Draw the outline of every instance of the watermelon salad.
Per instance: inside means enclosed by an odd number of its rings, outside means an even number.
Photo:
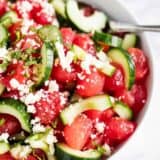
[[[140,112],[146,103],[147,95],[146,83],[149,70],[148,61],[144,52],[140,47],[138,40],[138,36],[134,33],[117,33],[112,31],[108,25],[109,19],[105,13],[88,5],[80,3],[74,0],[20,0],[14,1],[0,0],[0,160],[100,160],[105,159],[111,155],[116,149],[121,144],[129,138],[134,132],[137,126],[136,120]]]

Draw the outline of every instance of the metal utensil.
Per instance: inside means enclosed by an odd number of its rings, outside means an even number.
[[[123,22],[114,21],[110,21],[109,24],[110,27],[112,31],[121,32],[136,32],[141,31],[141,32],[145,31],[152,32],[160,32],[160,25],[139,25],[131,24]]]

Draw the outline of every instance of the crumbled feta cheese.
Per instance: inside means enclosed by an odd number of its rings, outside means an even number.
[[[18,10],[21,14],[24,19],[28,19],[29,18],[29,14],[28,13],[32,10],[33,6],[32,5],[28,0],[23,0],[25,1],[18,1],[17,4],[17,8]]]
[[[86,88],[82,85],[77,85],[76,87],[77,89],[81,89],[84,90]]]
[[[2,47],[4,48],[0,48],[0,59],[2,59],[3,60],[6,56],[8,52],[9,51],[5,48],[7,47]]]
[[[81,66],[83,70],[85,70],[87,74],[90,74],[91,73],[90,68],[90,67],[93,63],[92,62],[93,56],[89,54],[88,53],[85,57],[85,59],[81,62]]]
[[[83,61],[81,63],[81,68],[86,71],[87,74],[90,74],[91,73],[90,68],[92,66],[97,67],[94,69],[93,70],[93,71],[97,69],[96,68],[98,69],[102,69],[108,67],[109,63],[108,57],[105,55],[104,56],[102,51],[102,54],[100,51],[99,55],[96,55],[100,57],[99,58],[98,60],[95,56],[93,56],[90,54],[86,54]]]
[[[48,134],[45,140],[48,145],[49,145],[49,150],[52,155],[53,155],[55,151],[54,148],[54,143],[57,143],[57,139],[53,134],[52,129]]]
[[[24,19],[22,24],[21,31],[23,35],[27,35],[30,27],[34,25],[34,21],[26,18],[27,19]],[[35,40],[31,40],[33,41]],[[35,43],[36,42],[34,42],[34,43]]]
[[[48,86],[49,84],[49,80],[45,81],[45,86]]]
[[[11,87],[15,89],[18,88],[19,88],[20,84],[16,79],[12,78],[10,81],[10,83]]]
[[[61,106],[65,105],[67,100],[64,94],[62,93],[60,93],[60,105],[63,105]]]
[[[91,139],[95,139],[97,137],[96,134],[91,134],[90,137]]]
[[[44,132],[46,131],[46,129],[40,122],[40,120],[37,116],[36,118],[31,120],[31,123],[33,127],[32,128],[33,133]]]
[[[21,4],[21,8],[26,11],[28,11],[28,12],[32,10],[33,7],[32,6],[30,2],[27,1],[29,0],[24,0],[26,1],[22,1]]]
[[[37,100],[40,100],[32,93],[28,93],[30,94],[26,95],[24,103],[27,104],[33,104],[37,102]]]
[[[3,141],[7,143],[8,142],[9,134],[7,133],[2,133],[0,136],[0,141]]]
[[[20,145],[16,146],[15,147],[10,150],[12,151],[10,151],[13,157],[17,159],[22,159],[27,158],[27,157],[32,151],[31,147],[28,145],[24,146]]]
[[[64,49],[62,44],[58,42],[56,42],[55,45],[57,49],[60,61],[60,63],[63,69],[65,69],[69,72],[71,72],[71,68],[72,70],[71,65],[71,64],[74,58],[74,53],[70,51],[66,53],[68,54],[65,56]]]
[[[18,88],[19,92],[20,90],[19,94],[20,92],[20,96],[25,96],[23,95],[29,94],[30,90],[29,92],[30,86],[25,84],[24,85],[20,85]]]
[[[110,96],[110,101],[111,99],[112,104],[114,104],[116,99],[114,97]]]
[[[49,134],[48,134],[46,138],[46,140],[47,144],[52,145],[50,144],[57,143],[57,139],[53,134],[53,133]]]
[[[101,51],[96,54],[100,61],[104,62],[109,61],[109,59],[106,54],[107,53],[105,53],[102,51]]]
[[[32,129],[33,133],[44,132],[46,131],[46,128],[42,125],[40,123],[36,123],[38,124],[33,125]]]
[[[97,122],[95,125],[95,127],[99,133],[103,133],[105,129],[105,124],[102,122]]]
[[[107,156],[110,156],[111,154],[111,149],[109,145],[108,144],[104,144],[103,147],[103,148],[105,151],[105,153],[103,153]]]
[[[18,60],[17,59],[13,59],[12,62],[13,64],[17,64],[18,62]]]
[[[27,83],[29,84],[21,84],[14,78],[13,77],[10,81],[10,84],[12,88],[17,89],[18,89],[19,92],[20,90],[20,96],[22,96],[29,93],[29,89],[31,85],[32,84]]]
[[[32,119],[31,122],[32,125],[36,125],[35,124],[40,122],[40,119],[37,117],[34,118],[36,119]]]
[[[77,75],[80,80],[84,80],[86,77],[87,76],[81,73],[78,73]]]
[[[48,87],[48,91],[52,93],[52,92],[59,91],[59,87],[56,81],[54,80],[50,81],[49,82]]]
[[[70,51],[68,51],[66,57],[65,56],[66,60],[65,59],[66,63],[66,69],[69,73],[70,72],[72,71],[71,64],[73,61],[74,57],[74,53]]]
[[[27,105],[27,112],[30,113],[34,113],[32,114],[36,113],[36,109],[34,105]]]

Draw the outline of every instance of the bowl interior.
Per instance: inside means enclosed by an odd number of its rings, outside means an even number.
[[[101,10],[102,10],[111,18],[118,21],[125,21],[131,23],[138,23],[137,19],[136,18],[132,13],[132,11],[128,10],[128,9],[122,2],[122,0],[120,3],[120,0],[112,0],[108,1],[104,0],[88,0],[87,2],[84,0],[79,0],[82,2],[87,3]],[[153,89],[154,71],[153,73],[154,69],[153,61],[151,54],[151,50],[147,40],[145,34],[140,34],[139,33],[141,46],[144,51],[145,52],[148,59],[149,66],[150,68],[150,73],[147,82],[147,87],[148,95],[147,102],[145,106],[141,112],[137,119],[138,126],[135,132],[137,132],[138,128],[139,128],[148,108],[148,107],[150,103],[150,99],[152,94]],[[127,148],[127,146],[130,141],[134,135],[133,133],[133,136],[126,141],[124,146],[123,147]],[[116,152],[120,152],[120,150],[118,148]],[[118,147],[121,148],[121,147],[122,146]]]

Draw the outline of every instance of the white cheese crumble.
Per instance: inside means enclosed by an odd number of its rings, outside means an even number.
[[[33,133],[44,132],[46,131],[46,129],[40,122],[40,120],[37,116],[36,118],[31,120],[32,128]]]
[[[90,137],[92,139],[94,139],[98,136],[95,134],[91,134]]]
[[[36,113],[36,109],[34,105],[27,105],[27,112],[30,113],[34,113],[32,114]]]
[[[60,105],[63,105],[61,106],[65,105],[67,100],[64,93],[60,93]]]
[[[30,94],[26,95],[24,102],[26,105],[31,104],[33,104],[40,100],[40,97],[37,96],[32,93],[28,93]]]
[[[111,154],[111,149],[109,145],[108,144],[104,144],[103,147],[103,148],[105,151],[105,153],[103,153],[107,156],[110,156]]]
[[[17,80],[13,78],[13,79],[10,80],[10,84],[12,88],[16,89],[19,88],[20,84]]]
[[[105,55],[107,54],[102,51],[101,51],[96,54],[100,61],[104,62],[109,61],[109,59],[107,55]]]
[[[4,141],[4,142],[8,143],[9,134],[7,133],[2,133],[0,136],[0,141]]]
[[[55,151],[54,148],[54,143],[57,143],[58,142],[56,137],[54,136],[52,131],[50,131],[46,138],[46,142],[49,146],[49,150],[52,155],[53,155]]]
[[[32,85],[33,83],[30,81],[27,82],[27,84],[21,84],[14,78],[12,78],[9,83],[10,83],[10,84],[13,89],[17,89],[19,91],[21,98],[22,101],[24,101],[24,97],[23,96],[27,94],[29,94],[29,89]]]
[[[7,56],[8,50],[7,51],[6,47],[2,47],[1,49],[0,47],[0,59],[2,59],[2,60]]]
[[[21,31],[23,35],[27,35],[30,27],[34,25],[34,21],[26,18],[27,19],[24,19],[22,24]]]
[[[32,152],[32,148],[28,145],[25,146],[19,145],[11,149],[11,151],[10,151],[12,156],[17,159],[22,159],[27,158],[28,155]]]
[[[29,14],[28,14],[32,9],[33,7],[31,3],[26,0],[22,1],[17,2],[17,8],[22,15],[24,19],[28,19],[29,18]]]
[[[89,54],[88,53],[85,57],[85,58],[81,63],[81,68],[86,71],[87,74],[90,74],[91,73],[90,68],[90,67],[93,63],[92,64],[93,58],[93,56]]]
[[[59,91],[59,87],[56,81],[57,80],[50,80],[52,81],[47,81],[45,82],[45,86],[48,86],[48,91],[51,93],[57,91]]]
[[[105,124],[102,122],[97,122],[95,125],[96,130],[100,133],[103,133],[105,129]]]
[[[72,68],[71,69],[71,64],[74,58],[74,53],[70,51],[66,53],[68,54],[65,56],[65,54],[64,49],[62,44],[58,42],[55,43],[55,44],[57,51],[60,61],[60,65],[61,65],[63,69],[65,69],[69,72],[73,71],[71,70]]]

